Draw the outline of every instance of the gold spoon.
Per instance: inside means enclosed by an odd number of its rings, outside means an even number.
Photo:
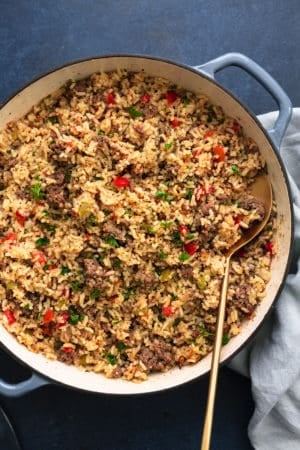
[[[201,450],[209,450],[210,446],[212,426],[219,367],[220,356],[222,345],[223,329],[225,316],[230,262],[232,255],[255,238],[262,230],[268,221],[272,208],[272,190],[268,175],[260,175],[249,188],[250,195],[263,202],[265,209],[265,215],[262,221],[254,224],[250,228],[243,232],[242,238],[229,248],[226,253],[225,268],[217,319],[215,338],[212,357],[209,385],[208,395],[206,408],[205,419],[202,436]]]

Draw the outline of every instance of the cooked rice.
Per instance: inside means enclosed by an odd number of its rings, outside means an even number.
[[[259,173],[267,169],[256,144],[244,134],[241,126],[201,94],[188,92],[162,78],[121,70],[115,72],[94,74],[87,79],[69,83],[34,107],[24,118],[8,124],[0,134],[1,197],[0,288],[1,320],[6,329],[31,350],[90,371],[103,373],[108,377],[122,377],[127,380],[142,381],[153,371],[163,371],[198,362],[212,349],[225,258],[224,251],[240,238],[245,228],[263,217],[260,206],[247,197],[247,188]],[[256,307],[263,298],[270,275],[270,262],[275,250],[273,242],[275,209],[263,233],[250,245],[238,253],[232,260],[223,344],[240,332],[242,323],[252,317]]]

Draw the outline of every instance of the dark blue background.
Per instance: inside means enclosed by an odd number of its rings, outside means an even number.
[[[110,53],[141,53],[165,57],[192,65],[197,65],[229,51],[239,51],[253,58],[275,77],[289,95],[295,107],[300,105],[299,75],[300,71],[300,6],[298,0],[183,0],[111,0],[0,0],[0,103],[33,78],[57,66],[75,59]],[[199,449],[207,386],[207,378],[198,381],[171,391],[142,397],[125,398],[92,395],[54,386],[45,387],[20,399],[1,399],[17,430],[25,450],[194,450]],[[253,410],[250,382],[224,367],[221,371],[212,446],[212,450],[251,450],[247,435],[247,425]],[[235,92],[257,114],[277,108],[274,102],[256,82],[236,68],[230,68],[218,75],[220,81]],[[23,379],[28,373],[3,352],[0,352],[0,374],[10,381]]]

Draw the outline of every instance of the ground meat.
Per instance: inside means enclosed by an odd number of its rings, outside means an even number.
[[[249,294],[250,286],[246,284],[247,285],[244,285],[238,286],[234,295],[233,300],[235,307],[241,310],[245,313],[249,314],[253,312],[256,306],[249,301]]]
[[[76,81],[76,82],[73,88],[73,89],[76,93],[81,92],[85,93],[90,85],[90,84],[87,79],[83,79]]]
[[[90,290],[95,289],[100,289],[103,287],[104,279],[103,281],[103,276],[104,274],[103,269],[100,265],[95,259],[90,259],[86,258],[83,260],[84,270],[85,268],[86,281],[86,285]]]
[[[261,219],[263,219],[265,215],[265,207],[262,201],[252,197],[250,197],[245,199],[241,202],[240,207],[246,210],[256,210],[257,213]]]
[[[164,371],[174,366],[175,364],[175,358],[173,349],[171,345],[166,343],[162,338],[156,338],[150,347],[143,347],[138,355],[140,359],[150,372],[155,371]]]
[[[101,268],[100,264],[94,259],[90,259],[86,258],[83,261],[84,267],[86,274],[87,277],[93,277],[97,276],[98,273],[100,268]]]
[[[117,366],[113,369],[112,373],[112,377],[115,378],[120,378],[122,376],[123,372],[123,370],[121,366]]]
[[[58,162],[66,161],[68,160],[68,156],[69,155],[65,154],[65,146],[62,144],[54,141],[53,143],[49,145],[49,147],[51,151],[51,158],[55,161],[60,161]]]
[[[30,199],[30,195],[29,190],[28,188],[21,188],[16,191],[16,196],[21,199],[25,199],[28,200]]]
[[[64,171],[60,170],[56,170],[52,176],[55,180],[57,185],[61,185],[63,184],[65,179],[65,175]]]
[[[63,208],[65,204],[66,198],[66,192],[63,185],[59,185],[55,184],[56,185],[51,185],[47,187],[46,195],[49,202],[49,203],[54,205],[54,206]]]
[[[67,364],[68,365],[72,365],[74,362],[75,354],[75,350],[74,350],[71,352],[66,352],[61,349],[57,354],[57,359],[62,362]]]
[[[157,283],[157,278],[154,272],[148,272],[138,271],[135,275],[135,281],[145,287],[149,287]]]
[[[14,167],[17,163],[18,161],[17,157],[13,157],[13,158],[6,159],[5,162],[5,167],[6,169],[10,169]]]
[[[142,105],[141,104],[140,110],[141,110],[143,114],[146,119],[154,117],[158,115],[158,109],[156,106],[149,103],[147,103]]]
[[[105,235],[114,236],[118,241],[125,242],[126,240],[126,232],[120,227],[116,225],[112,221],[108,221],[104,223],[102,230],[104,234]]]
[[[202,216],[208,216],[210,213],[210,211],[215,211],[215,206],[214,202],[210,201],[208,202],[204,202],[199,205],[199,208],[202,214]]]
[[[94,94],[92,95],[91,100],[91,104],[94,106],[99,105],[103,100],[104,102],[104,98],[103,94],[104,90],[99,90]]]
[[[182,266],[180,270],[181,270],[181,274],[184,278],[188,279],[192,279],[194,274],[193,273],[193,268],[189,266]]]

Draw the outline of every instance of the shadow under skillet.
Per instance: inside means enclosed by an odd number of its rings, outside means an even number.
[[[204,377],[198,380],[172,390],[144,396],[119,396],[97,395],[65,388],[57,385],[47,386],[20,398],[12,399],[2,398],[1,403],[14,422],[23,450],[195,450],[200,448],[200,440],[206,401],[208,378]],[[247,435],[247,426],[253,410],[253,403],[250,391],[250,381],[227,368],[221,368],[216,405],[216,410],[211,450],[252,450]],[[6,379],[13,382],[28,377],[28,371],[1,350],[0,353],[0,366]],[[1,450],[11,450],[8,448],[0,446]]]

